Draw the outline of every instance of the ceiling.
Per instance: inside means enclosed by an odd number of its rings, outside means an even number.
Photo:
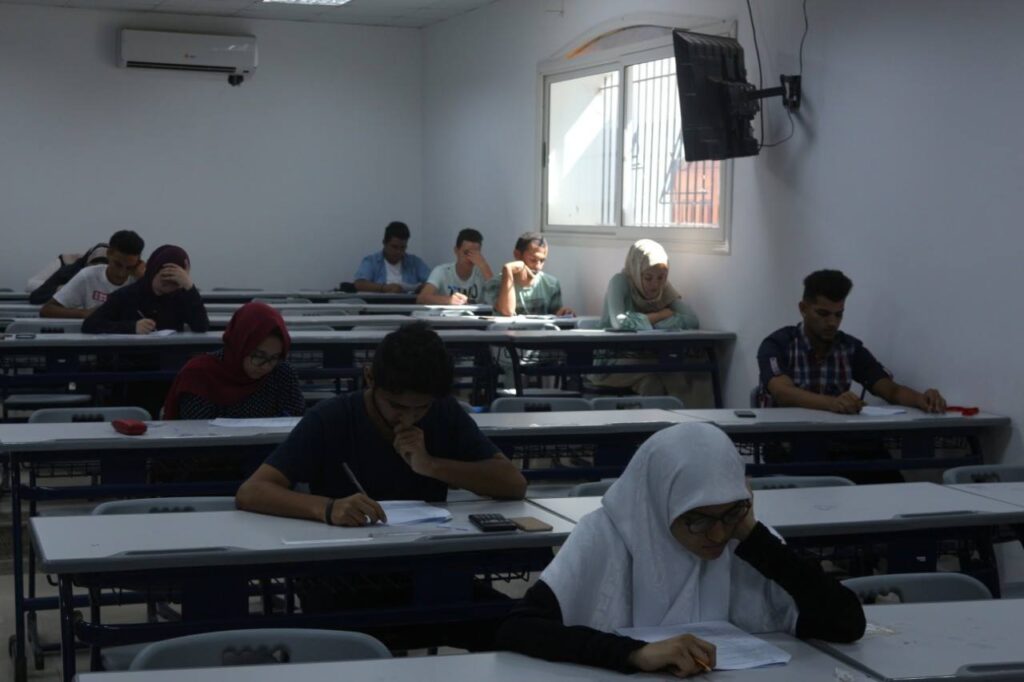
[[[489,4],[496,0],[351,0],[348,4],[336,7],[266,3],[261,0],[0,0],[0,4],[14,4],[101,10],[207,15],[282,20],[422,28]]]

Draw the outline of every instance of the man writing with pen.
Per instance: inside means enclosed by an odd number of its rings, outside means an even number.
[[[422,322],[389,333],[377,348],[371,366],[365,370],[365,389],[321,402],[306,414],[290,435],[240,487],[235,500],[240,509],[274,515],[302,518],[332,525],[356,526],[387,521],[378,500],[444,501],[449,487],[462,488],[483,496],[516,499],[524,497],[527,483],[520,472],[482,433],[451,394],[454,366],[439,336]],[[394,592],[395,579],[379,591],[363,580],[356,591],[346,581],[309,579],[296,586],[304,612],[325,612],[355,606],[384,606],[401,597]],[[294,489],[298,483],[308,484],[308,494]]]
[[[865,390],[893,404],[916,408],[931,413],[945,413],[946,401],[937,389],[930,388],[922,393],[894,381],[889,373],[858,339],[839,330],[845,308],[845,301],[852,287],[852,281],[838,270],[819,270],[805,277],[803,299],[798,303],[803,323],[778,329],[761,343],[757,356],[760,375],[759,402],[762,407],[778,406],[801,407],[845,414],[858,414],[864,405]],[[859,397],[849,389],[853,380],[865,387]]]

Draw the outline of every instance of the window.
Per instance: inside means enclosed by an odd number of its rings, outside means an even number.
[[[587,57],[542,65],[543,93],[542,225],[545,233],[628,240],[648,237],[690,250],[727,253],[731,163],[717,161],[685,162],[683,150],[682,127],[670,29],[660,29],[660,36],[651,41],[649,29],[641,42],[623,44],[622,32],[609,49],[587,49]]]

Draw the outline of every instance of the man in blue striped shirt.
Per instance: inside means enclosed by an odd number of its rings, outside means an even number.
[[[858,339],[839,330],[852,281],[838,270],[819,270],[805,277],[803,299],[798,303],[803,323],[778,329],[763,341],[757,354],[760,374],[759,401],[762,406],[786,406],[825,410],[845,414],[858,414],[864,405],[863,392],[860,397],[850,391],[851,381],[856,381],[868,391],[892,404],[918,408],[926,412],[943,413],[947,404],[937,389],[928,389],[922,393],[894,381],[889,373]]]

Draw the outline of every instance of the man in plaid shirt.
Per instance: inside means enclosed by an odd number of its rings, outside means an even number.
[[[921,393],[893,381],[890,374],[863,345],[859,339],[839,331],[846,299],[852,287],[852,281],[838,270],[819,270],[805,277],[803,299],[798,303],[803,323],[777,330],[763,341],[757,354],[760,374],[759,401],[762,406],[790,406],[824,410],[846,414],[858,414],[865,403],[862,399],[850,391],[851,381],[856,381],[873,394],[892,404],[918,408],[926,412],[943,413],[947,403],[935,388]]]

